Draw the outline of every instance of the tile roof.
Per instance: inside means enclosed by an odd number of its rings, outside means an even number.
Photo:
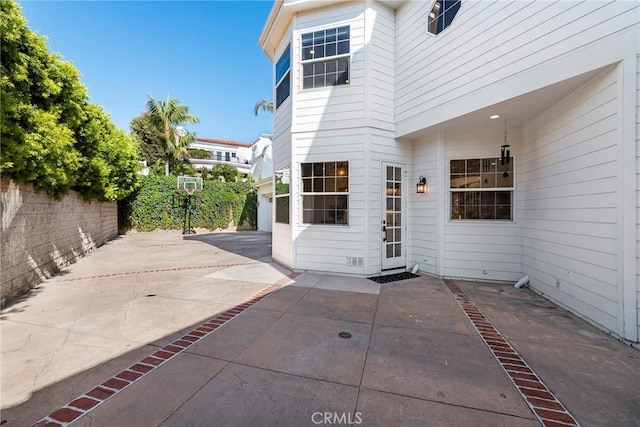
[[[209,138],[196,137],[195,140],[197,142],[201,142],[218,144],[234,146],[241,147],[251,147],[253,143],[249,143],[234,141],[217,139]]]

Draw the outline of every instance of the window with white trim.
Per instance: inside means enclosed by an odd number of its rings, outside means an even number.
[[[451,207],[450,220],[513,220],[514,182],[513,157],[510,157],[508,162],[502,164],[500,158],[464,159],[450,161],[450,191]]]
[[[348,225],[349,171],[349,163],[345,161],[331,162],[301,163],[302,192],[302,223],[307,224],[325,224]]]
[[[317,88],[322,87],[349,84],[350,50],[350,26],[341,27],[302,34],[302,59],[303,89]]]
[[[290,170],[288,166],[275,172],[275,198],[276,202],[275,209],[275,222],[278,223],[290,224]]]
[[[276,63],[275,73],[276,91],[276,105],[275,103],[276,110],[282,103],[282,102],[288,98],[290,94],[290,70],[291,66],[290,53],[290,45],[288,45]]]
[[[449,26],[453,20],[459,9],[461,4],[461,0],[436,0],[428,18],[428,32],[436,36],[438,34]]]

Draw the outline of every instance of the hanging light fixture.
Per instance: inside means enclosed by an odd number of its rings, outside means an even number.
[[[504,138],[503,144],[501,147],[501,165],[505,165],[510,163],[510,146],[508,142],[507,135],[507,122],[505,119]],[[506,169],[502,177],[508,177],[508,172]]]
[[[426,179],[425,177],[421,175],[417,184],[417,193],[420,194],[425,194],[426,192],[427,185],[426,184]]]

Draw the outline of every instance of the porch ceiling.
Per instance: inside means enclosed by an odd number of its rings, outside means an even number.
[[[438,124],[407,135],[402,140],[414,140],[440,131],[449,132],[464,132],[481,131],[485,129],[495,129],[496,125],[503,126],[505,118],[509,127],[520,127],[560,101],[601,73],[605,68],[600,68],[536,90],[492,105]],[[500,115],[500,119],[494,120],[488,119],[493,115]]]

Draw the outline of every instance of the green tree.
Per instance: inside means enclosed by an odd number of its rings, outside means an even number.
[[[212,178],[217,179],[215,178],[222,177],[225,182],[234,182],[238,176],[238,171],[233,167],[229,165],[223,164],[216,164],[212,167],[211,174]]]
[[[181,125],[191,123],[199,123],[199,119],[195,116],[189,114],[189,107],[180,104],[178,99],[174,98],[160,101],[155,100],[150,94],[147,100],[147,110],[151,117],[152,123],[161,129],[163,134],[163,148],[165,159],[165,175],[169,175],[170,160],[175,159],[182,159],[188,156],[187,148],[194,138],[194,135],[188,133],[181,138],[176,131]]]
[[[266,99],[262,99],[256,103],[254,107],[254,114],[257,116],[260,111],[269,112],[269,113],[273,113],[275,109],[274,104],[273,102]]]
[[[164,163],[165,156],[163,151],[164,137],[162,130],[153,123],[151,116],[148,112],[144,112],[130,121],[130,127],[131,136],[137,140],[140,151],[140,159],[146,161],[150,168],[160,160]]]
[[[84,197],[111,200],[124,197],[135,188],[138,168],[136,143],[117,129],[99,106],[89,103],[86,88],[80,81],[78,70],[70,63],[62,60],[59,55],[49,52],[45,39],[29,29],[18,4],[11,0],[0,0],[0,91],[2,98],[0,104],[0,122],[2,127],[0,173],[19,182],[32,184],[36,190],[42,190],[59,199],[73,189],[81,191]]]

